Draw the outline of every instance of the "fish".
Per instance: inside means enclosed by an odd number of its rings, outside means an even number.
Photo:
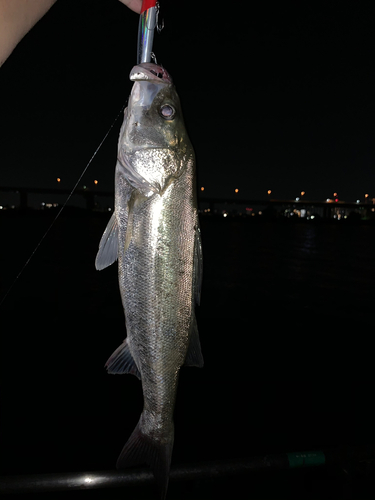
[[[197,209],[195,153],[185,127],[179,97],[170,75],[162,66],[154,63],[141,63],[131,69],[130,80],[134,82],[120,131],[115,177],[115,209],[101,239],[95,263],[97,269],[102,270],[118,260],[119,287],[125,316],[126,338],[107,360],[106,367],[109,374],[131,373],[141,380],[143,393],[143,410],[137,425],[123,448],[117,461],[117,468],[122,469],[129,466],[145,463],[150,465],[163,500],[167,492],[174,437],[174,425],[173,416],[180,369],[183,365],[203,367],[203,360],[194,306],[200,303],[203,265],[202,242]]]

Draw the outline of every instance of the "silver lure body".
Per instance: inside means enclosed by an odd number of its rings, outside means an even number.
[[[202,268],[202,253],[195,188],[195,161],[194,152],[184,126],[179,99],[168,73],[162,67],[145,62],[133,68],[130,78],[135,82],[121,129],[115,178],[115,211],[103,235],[96,261],[96,267],[101,270],[118,258],[120,291],[126,319],[127,338],[106,363],[109,373],[133,373],[141,379],[144,399],[144,407],[138,425],[121,452],[118,462],[120,468],[144,462],[150,463],[164,498],[167,488],[174,433],[173,415],[180,367],[184,364],[203,367],[202,358],[194,310],[195,302],[199,303]]]

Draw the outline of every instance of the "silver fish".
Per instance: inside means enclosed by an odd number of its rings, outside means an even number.
[[[132,373],[142,380],[144,407],[137,426],[122,450],[117,462],[118,468],[145,463],[150,464],[164,499],[166,495],[174,436],[173,416],[180,366],[185,365],[202,367],[203,363],[194,309],[196,301],[199,305],[202,273],[202,250],[197,208],[195,181],[195,154],[184,125],[179,98],[169,75],[161,66],[151,63],[142,63],[131,69],[130,78],[134,83],[120,134],[115,179],[115,210],[102,237],[96,259],[96,268],[100,270],[110,265],[118,258],[119,282],[126,323],[127,338],[109,359],[106,366],[109,373]]]

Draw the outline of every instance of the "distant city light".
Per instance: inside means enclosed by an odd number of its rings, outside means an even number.
[[[272,191],[270,190],[268,190],[267,193],[269,195],[271,195]]]
[[[334,199],[335,198],[338,196],[337,192],[334,192],[333,195]]]
[[[205,188],[203,187],[202,187],[199,189],[203,192]]]
[[[58,176],[57,181],[59,184],[61,181],[61,180]]]
[[[41,206],[44,210],[44,208],[51,209],[49,208],[54,208],[58,207],[58,203],[47,203],[43,202],[42,201]]]
[[[239,192],[239,189],[237,188],[234,190],[236,194]]]
[[[368,198],[369,196],[369,194],[365,194],[365,198]]]
[[[96,185],[98,184],[98,180],[95,179],[94,182],[95,186]]]
[[[301,191],[301,196],[304,196],[305,195],[305,191]]]

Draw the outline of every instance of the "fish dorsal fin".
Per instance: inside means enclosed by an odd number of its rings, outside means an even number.
[[[201,289],[203,270],[203,257],[201,237],[199,224],[197,222],[195,233],[194,256],[194,290],[195,300],[198,305],[200,304]]]
[[[194,313],[193,320],[191,330],[190,340],[185,361],[185,366],[192,366],[201,368],[204,364],[199,337],[198,329],[196,319]]]
[[[137,378],[141,379],[140,373],[137,367],[128,345],[127,339],[125,339],[123,343],[116,349],[110,357],[105,365],[109,374],[127,374],[127,373],[135,375]]]
[[[96,258],[95,262],[95,266],[97,270],[101,270],[111,265],[117,260],[118,256],[118,227],[116,217],[116,213],[114,212],[109,221],[100,241],[99,248]]]

